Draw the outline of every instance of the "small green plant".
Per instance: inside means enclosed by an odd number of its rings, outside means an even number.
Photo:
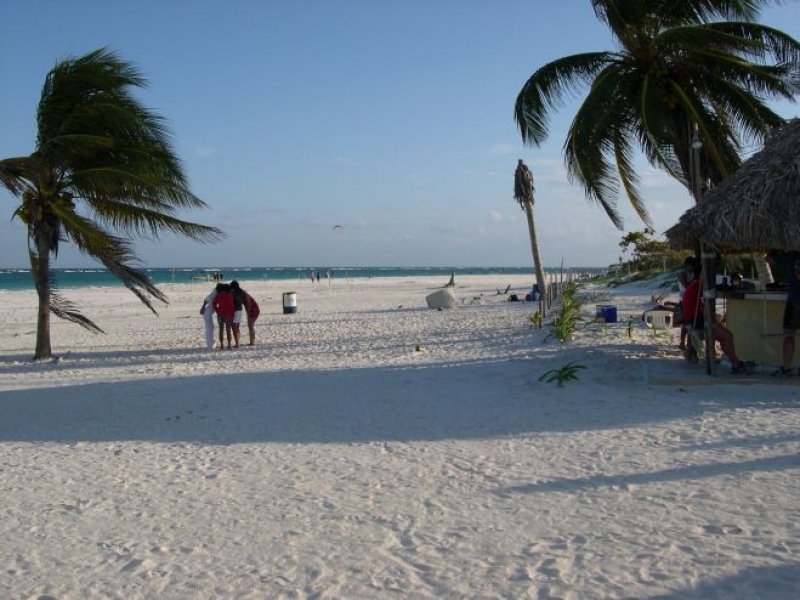
[[[564,387],[564,383],[568,381],[578,380],[577,371],[587,368],[583,365],[570,362],[558,369],[549,370],[539,377],[539,381],[547,383],[557,382],[558,387]]]
[[[571,338],[582,318],[580,316],[581,303],[576,294],[577,286],[573,283],[569,283],[565,285],[560,298],[561,305],[559,310],[552,322],[550,336],[554,337],[560,341],[564,342]]]
[[[535,312],[529,315],[529,319],[532,325],[537,328],[540,328],[542,323],[542,319],[541,315],[539,311],[535,311]]]

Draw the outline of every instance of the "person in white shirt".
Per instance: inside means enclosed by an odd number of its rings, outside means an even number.
[[[208,350],[215,350],[215,341],[214,337],[215,329],[213,318],[214,312],[213,304],[217,293],[216,287],[204,300],[200,313],[204,318],[206,346]]]

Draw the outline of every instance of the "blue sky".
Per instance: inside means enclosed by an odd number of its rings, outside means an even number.
[[[531,261],[526,221],[512,194],[515,162],[522,157],[533,170],[537,191],[535,213],[542,256],[546,266],[605,265],[617,261],[621,236],[602,211],[566,180],[560,149],[575,105],[572,101],[554,115],[548,144],[536,149],[522,146],[513,118],[513,103],[522,84],[538,67],[555,58],[584,51],[612,49],[611,38],[586,1],[371,0],[245,1],[214,2],[162,0],[118,1],[4,1],[0,23],[0,158],[29,154],[35,143],[35,111],[45,74],[58,59],[107,46],[138,65],[150,82],[141,99],[168,120],[194,192],[211,207],[186,216],[224,229],[229,238],[211,247],[166,236],[158,242],[136,242],[136,252],[147,266],[411,266],[528,265]],[[642,166],[643,191],[658,232],[668,228],[691,203],[685,191],[662,174]],[[25,231],[19,222],[10,222],[15,199],[0,190],[0,200],[8,218],[0,220],[0,267],[27,266]],[[800,39],[800,2],[790,2],[763,12],[762,20]],[[63,246],[55,267],[72,267],[93,264],[69,246]],[[626,232],[644,227],[621,199]],[[776,106],[785,117],[799,116],[798,104]]]

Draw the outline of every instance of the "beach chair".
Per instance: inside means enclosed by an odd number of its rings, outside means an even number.
[[[660,310],[651,310],[644,313],[644,321],[646,326],[651,329],[670,329],[673,325],[674,313],[670,311]]]

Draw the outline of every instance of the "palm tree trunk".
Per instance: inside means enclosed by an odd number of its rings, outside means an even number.
[[[525,202],[525,211],[528,224],[531,246],[532,255],[537,283],[539,288],[540,298],[545,298],[547,293],[543,267],[541,262],[533,214],[533,202]]]
[[[31,253],[30,258],[32,271],[38,297],[37,328],[35,353],[34,360],[46,360],[52,357],[50,337],[50,299],[49,248],[47,235],[39,227],[39,231],[35,234],[36,254]]]

